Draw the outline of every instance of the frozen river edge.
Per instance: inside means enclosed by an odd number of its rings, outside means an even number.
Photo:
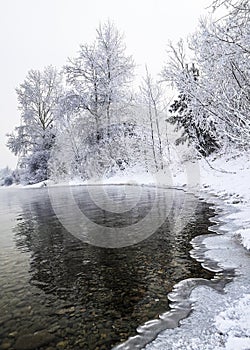
[[[194,249],[189,253],[207,269],[216,272],[215,280],[210,281],[199,279],[190,279],[182,281],[176,285],[168,296],[171,302],[171,310],[161,315],[159,319],[150,321],[137,329],[139,335],[129,338],[126,342],[115,347],[114,350],[144,349],[149,350],[193,350],[250,349],[250,337],[247,324],[250,320],[246,320],[250,307],[250,297],[248,293],[250,289],[249,262],[249,254],[240,243],[235,232],[242,228],[241,221],[238,220],[238,216],[242,216],[243,209],[241,205],[230,204],[223,198],[207,191],[196,192],[193,188],[187,191],[212,205],[217,215],[211,219],[211,225],[209,229],[213,234],[198,236],[191,242]]]

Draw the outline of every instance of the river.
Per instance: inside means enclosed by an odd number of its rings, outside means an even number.
[[[202,268],[200,264],[190,257],[190,240],[196,236],[208,233],[209,219],[215,214],[212,208],[192,195],[179,190],[129,186],[95,186],[89,187],[80,186],[69,188],[64,187],[35,189],[0,189],[0,343],[7,349],[29,350],[37,348],[47,350],[59,349],[108,350],[136,334],[136,328],[148,321],[156,318],[169,308],[167,295],[176,283],[184,279],[197,277],[211,279],[214,274]],[[80,214],[76,215],[76,205]]]

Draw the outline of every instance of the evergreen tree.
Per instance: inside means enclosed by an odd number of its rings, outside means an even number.
[[[194,116],[192,112],[191,102],[192,96],[187,97],[185,93],[181,93],[178,98],[174,103],[170,105],[169,111],[172,115],[166,120],[176,126],[176,131],[182,130],[181,136],[177,138],[176,145],[183,144],[187,142],[194,145],[198,152],[203,156],[207,156],[219,149],[220,147],[216,130],[215,124],[212,119],[209,118],[209,114],[203,109],[200,110],[199,120]],[[190,69],[186,64],[185,70],[189,80],[191,80],[194,84],[198,81],[199,77],[199,71],[193,63]]]
[[[183,144],[186,142],[189,144],[193,144],[199,153],[203,156],[207,156],[219,149],[220,146],[216,136],[216,132],[215,125],[211,122],[210,128],[204,129],[202,125],[197,124],[193,117],[192,112],[188,107],[188,98],[184,95],[179,95],[178,99],[171,105],[169,111],[172,115],[166,120],[176,126],[176,131],[182,130],[181,136],[176,139],[176,145]]]

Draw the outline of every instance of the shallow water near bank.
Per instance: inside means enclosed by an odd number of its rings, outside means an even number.
[[[136,328],[146,322],[157,318],[169,308],[167,295],[176,283],[188,278],[213,278],[214,274],[202,268],[200,264],[189,256],[191,239],[198,235],[208,234],[209,218],[215,214],[210,206],[192,195],[176,190],[140,187],[139,193],[126,186],[104,186],[92,188],[92,196],[86,187],[72,187],[71,192],[80,210],[93,222],[102,227],[132,227],[150,213],[154,204],[156,209],[153,213],[152,220],[160,213],[165,212],[166,218],[156,232],[144,239],[142,234],[138,242],[117,248],[103,246],[103,242],[92,245],[69,232],[55,214],[55,205],[66,208],[67,215],[66,219],[72,223],[71,207],[66,199],[65,188],[53,188],[53,198],[59,199],[51,204],[51,195],[46,188],[39,189],[0,190],[0,310],[0,338],[3,344],[9,344],[9,349],[21,348],[27,334],[26,341],[37,343],[40,349],[55,349],[60,348],[69,349],[104,350],[109,349],[136,334]],[[102,207],[108,195],[120,209]],[[43,332],[44,344],[31,337],[34,332]],[[99,206],[93,202],[93,198],[99,199]],[[121,210],[124,202],[126,206],[125,211]],[[142,224],[141,231],[145,228]]]

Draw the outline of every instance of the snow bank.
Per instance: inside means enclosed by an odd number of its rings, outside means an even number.
[[[239,241],[246,249],[250,250],[250,228],[248,229],[241,229],[237,231],[236,230],[235,236]]]
[[[239,230],[235,231],[234,236],[246,249],[250,250],[250,160],[248,155],[241,155],[243,156],[232,157],[231,159],[225,158],[220,158],[212,162],[213,169],[204,161],[200,163],[201,173],[201,184],[204,191],[217,196],[224,200],[226,203],[234,205],[239,210],[229,217],[237,224],[241,227]]]
[[[201,175],[201,181],[202,185],[206,185],[218,194],[227,196],[231,197],[233,203],[237,198],[246,201],[250,202],[250,183],[249,179],[250,171],[250,161],[249,156],[245,155],[242,156],[234,157],[230,158],[222,157],[215,160],[211,162],[211,166],[215,169],[213,169],[204,161],[200,161]]]
[[[221,312],[215,319],[215,324],[218,330],[222,333],[227,335],[225,341],[225,345],[226,349],[231,350],[245,350],[250,348],[250,317],[249,313],[250,307],[250,294],[245,295],[241,298],[225,311]]]
[[[151,174],[140,171],[140,170],[136,171],[136,169],[131,169],[130,173],[129,171],[128,171],[124,173],[117,174],[111,177],[103,177],[105,178],[99,180],[98,183],[104,185],[110,185],[114,184],[119,185],[119,184],[138,185],[154,185],[157,183],[157,179]]]

